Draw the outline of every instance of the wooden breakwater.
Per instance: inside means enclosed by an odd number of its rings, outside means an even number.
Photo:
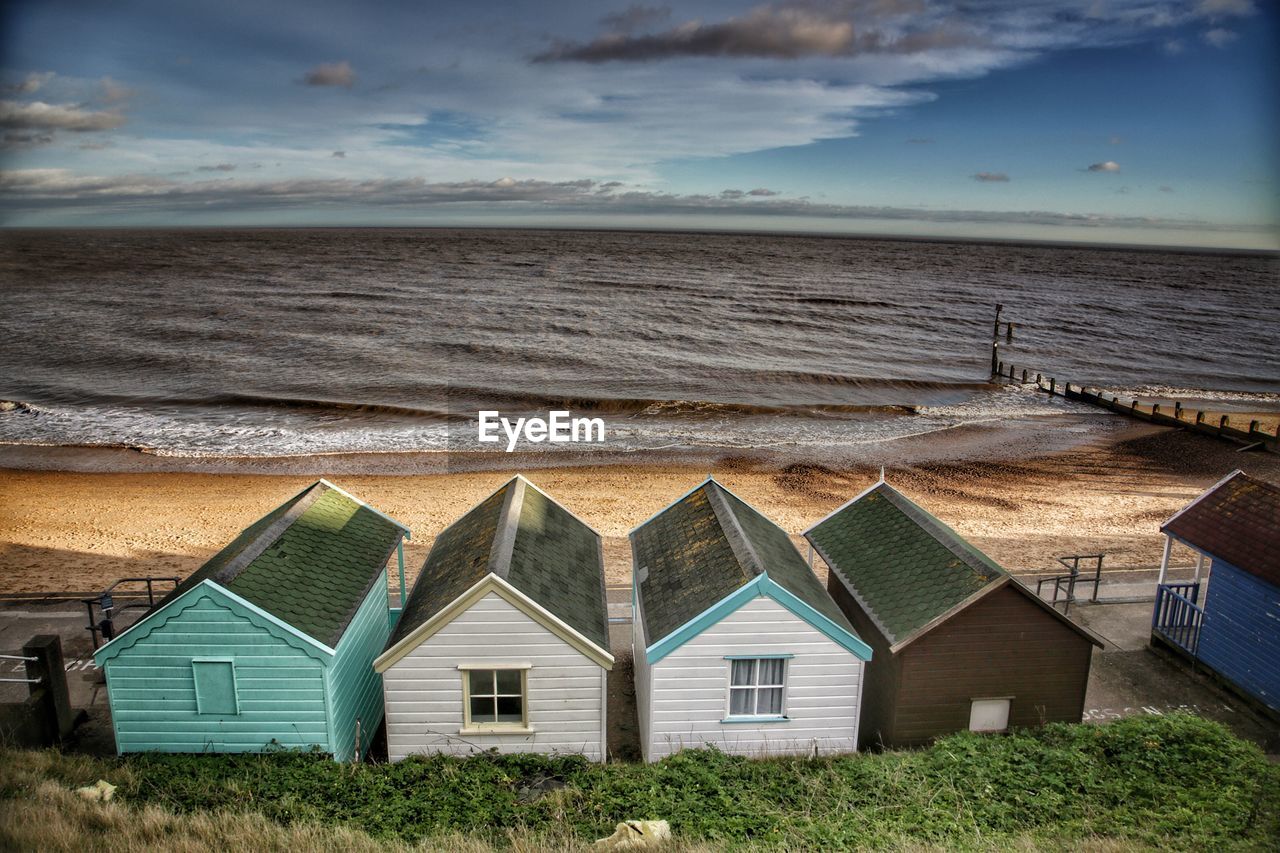
[[[1067,399],[1087,403],[1141,420],[1161,425],[1176,427],[1228,440],[1242,445],[1241,449],[1262,449],[1280,453],[1280,424],[1273,433],[1263,430],[1258,420],[1251,420],[1247,429],[1241,429],[1231,424],[1229,415],[1186,409],[1176,400],[1171,410],[1158,403],[1144,403],[1134,397],[1122,402],[1118,395],[1109,394],[1105,390],[1058,380],[994,359],[993,380],[1035,385],[1040,391]]]

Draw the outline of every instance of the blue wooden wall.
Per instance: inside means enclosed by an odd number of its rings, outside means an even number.
[[[1200,660],[1272,709],[1280,710],[1280,589],[1236,567],[1214,558],[1206,599],[1203,604],[1205,612],[1197,653]]]
[[[204,584],[195,587],[99,651],[99,663],[104,666],[118,751],[213,752],[257,752],[273,742],[291,748],[330,750],[324,674],[328,661],[286,631],[246,609],[216,589]],[[202,713],[197,709],[192,659],[233,659],[238,712],[233,714]]]
[[[373,661],[384,649],[390,634],[388,614],[388,584],[385,572],[369,593],[339,642],[329,675],[331,718],[333,722],[331,750],[337,760],[349,760],[354,756],[356,720],[360,720],[360,754],[366,753],[372,738],[383,718],[384,702],[381,677],[373,668]]]

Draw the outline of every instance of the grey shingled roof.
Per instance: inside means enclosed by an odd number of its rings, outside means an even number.
[[[1007,572],[929,513],[883,481],[805,532],[808,540],[856,598],[892,646],[911,640],[931,623],[987,587],[1005,581]]]
[[[387,648],[391,648],[489,574],[495,574],[607,652],[609,648],[608,623],[601,539],[596,532],[519,475],[508,482],[438,536],[411,592]]]
[[[405,530],[389,519],[324,481],[319,480],[253,524],[179,584],[175,591],[157,603],[157,610],[207,578],[333,649],[337,645],[355,613],[386,566]]]
[[[656,643],[763,573],[851,634],[857,634],[782,529],[711,478],[631,533],[631,538],[646,644]]]

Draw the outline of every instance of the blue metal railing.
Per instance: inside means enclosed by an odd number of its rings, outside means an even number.
[[[1152,629],[1166,640],[1194,657],[1197,653],[1199,635],[1204,611],[1198,606],[1199,582],[1158,584],[1152,623]]]

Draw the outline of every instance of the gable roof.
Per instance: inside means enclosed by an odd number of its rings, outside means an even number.
[[[1236,470],[1171,518],[1161,527],[1162,531],[1214,557],[1250,573],[1271,584],[1280,586],[1280,486]]]
[[[389,558],[408,529],[325,480],[317,481],[253,524],[189,576],[153,608],[153,613],[204,581],[213,582],[331,649],[336,647],[354,615],[385,568]]]
[[[862,645],[849,621],[817,579],[784,530],[711,478],[631,532],[636,579],[637,618],[641,619],[647,644],[651,648],[747,585],[768,589],[757,581],[764,576]]]
[[[808,529],[804,535],[873,622],[895,652],[976,601],[1006,585],[1012,585],[1095,644],[1102,645],[1097,638],[1049,606],[1014,580],[1007,572],[945,524],[882,480]]]
[[[598,533],[519,474],[446,529],[436,539],[412,589],[386,649],[391,650],[491,574],[596,646],[609,658],[608,622],[601,540]]]

